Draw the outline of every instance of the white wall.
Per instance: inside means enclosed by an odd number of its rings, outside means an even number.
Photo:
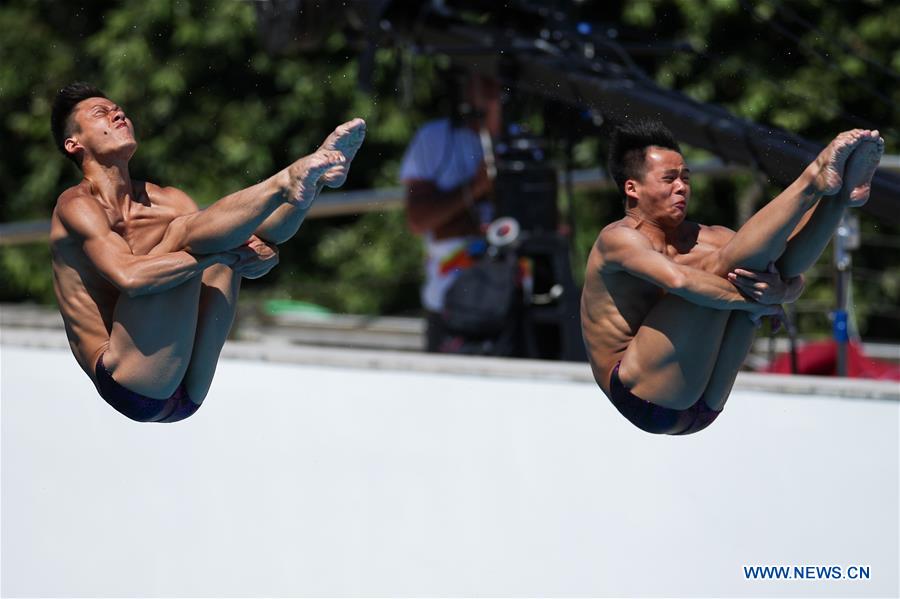
[[[436,595],[898,596],[898,452],[899,402],[735,391],[724,414],[705,432],[687,438],[653,437],[625,422],[592,384],[283,365],[224,359],[206,405],[190,420],[169,426],[128,422],[101,401],[68,352],[1,346],[0,351],[2,426],[2,595],[7,596],[161,596]],[[860,581],[747,581],[742,572],[745,565],[869,565],[872,578]]]

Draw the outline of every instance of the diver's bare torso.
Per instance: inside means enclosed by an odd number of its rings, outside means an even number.
[[[603,248],[604,234],[616,228],[625,227],[640,231],[640,223],[634,218],[626,217],[603,228],[591,251],[588,260],[581,303],[581,315],[585,344],[595,380],[608,396],[611,371],[622,357],[650,311],[666,293],[659,287],[620,269],[611,267],[604,259]],[[728,242],[735,233],[726,227],[707,226],[685,221],[679,226],[666,244],[658,243],[648,236],[656,251],[678,264],[703,269],[705,260]]]
[[[65,204],[87,200],[94,202],[102,209],[112,230],[126,241],[134,255],[145,255],[160,242],[169,224],[175,217],[195,211],[197,207],[182,192],[148,183],[133,181],[134,199],[118,203],[106,202],[94,193],[89,182],[85,180],[64,192],[59,198],[51,220],[50,241],[55,292],[73,354],[81,367],[94,380],[94,369],[98,358],[108,347],[119,291],[99,273],[82,248],[82,240],[67,230],[58,213]]]

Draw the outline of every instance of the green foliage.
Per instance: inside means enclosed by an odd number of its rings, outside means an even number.
[[[140,146],[132,165],[132,175],[184,189],[203,205],[266,176],[316,147],[335,124],[358,115],[370,122],[366,145],[355,161],[347,187],[360,189],[396,185],[400,157],[418,125],[442,112],[445,86],[436,68],[444,60],[410,55],[403,49],[377,50],[371,95],[356,89],[357,52],[340,33],[331,33],[316,52],[273,57],[262,50],[252,2],[233,1],[139,0],[74,5],[52,0],[9,0],[0,7],[0,134],[5,142],[0,149],[0,222],[48,217],[59,193],[78,180],[77,170],[57,153],[49,134],[49,105],[56,89],[75,79],[93,81],[127,109],[136,124]],[[900,4],[877,0],[856,3],[788,0],[634,0],[579,5],[585,19],[617,24],[640,40],[688,41],[694,50],[635,54],[636,63],[664,86],[684,92],[699,100],[721,104],[739,116],[826,143],[837,131],[857,126],[881,128],[891,153],[900,151],[896,106],[900,103]],[[421,252],[419,241],[409,234],[400,211],[306,222],[300,235],[281,248],[281,265],[267,278],[245,285],[250,295],[303,298],[339,311],[378,313],[412,312],[417,307]],[[900,266],[897,229],[867,218],[862,223],[864,247],[854,255],[856,313],[864,335],[900,338],[900,321],[891,314],[900,303]],[[45,245],[0,249],[1,299],[50,299],[51,282]],[[573,269],[580,280],[587,254],[601,226],[621,215],[621,202],[613,190],[586,190],[576,193]],[[691,217],[706,222],[737,226],[734,202],[752,183],[751,177],[695,177]],[[828,331],[826,309],[832,297],[828,251],[813,274],[803,300],[818,312],[801,318],[801,332]],[[509,112],[549,137],[558,137],[543,100],[518,96]],[[595,168],[606,147],[593,135],[574,147],[575,166]],[[704,157],[688,151],[690,162]],[[559,159],[561,144],[552,151]]]
[[[3,300],[32,301],[42,303],[52,303],[54,299],[52,278],[48,276],[50,272],[50,253],[49,246],[45,243],[30,243],[24,245],[5,247],[0,247],[0,280],[4,281],[2,296]],[[11,286],[7,287],[6,282],[13,282]]]
[[[337,284],[329,290],[331,297],[324,302],[338,310],[353,313],[392,313],[415,310],[419,302],[410,303],[410,298],[417,298],[417,290],[420,279],[418,274],[424,257],[420,242],[406,232],[406,222],[402,211],[381,212],[364,215],[354,226],[336,231],[323,240],[317,248],[316,257],[318,263],[334,271]]]
[[[746,119],[783,128],[825,144],[839,131],[857,127],[880,129],[889,153],[900,153],[900,84],[900,4],[878,0],[863,3],[803,2],[796,0],[642,0],[604,4],[604,20],[636,28],[648,39],[688,41],[694,51],[643,54],[635,60],[663,86],[681,91],[700,101],[715,103]],[[853,306],[860,333],[867,338],[900,339],[900,319],[896,310],[900,302],[900,230],[861,213],[862,247],[853,254]],[[737,227],[734,202],[752,182],[748,179],[712,180],[695,176],[690,218]],[[801,334],[830,332],[828,313],[833,307],[832,254],[828,248],[808,277],[807,289],[798,305]],[[598,211],[578,203],[579,215],[606,214],[607,198],[595,198],[605,207]],[[590,228],[579,225],[576,237],[580,248]],[[770,186],[765,197],[774,197],[780,190]]]
[[[202,205],[259,180],[314,149],[336,124],[358,115],[370,123],[366,147],[354,163],[347,189],[394,185],[402,149],[423,117],[417,110],[398,105],[402,98],[395,93],[398,65],[396,52],[382,50],[376,55],[375,94],[367,95],[356,90],[356,55],[341,34],[333,34],[315,55],[273,57],[261,50],[252,3],[227,1],[193,3],[176,0],[130,1],[78,9],[47,0],[20,0],[0,6],[0,53],[0,103],[4,143],[0,165],[0,184],[5,201],[0,206],[0,221],[49,217],[58,193],[78,181],[78,171],[57,153],[49,133],[49,107],[56,89],[74,80],[91,80],[125,108],[135,123],[140,146],[132,164],[132,175],[183,189]],[[416,302],[415,287],[419,267],[386,277],[380,286],[373,279],[392,260],[389,240],[395,239],[400,263],[407,265],[417,258],[417,241],[407,233],[399,215],[374,216],[343,220],[339,229],[334,222],[306,222],[300,242],[282,247],[282,267],[295,261],[303,263],[307,282],[298,292],[326,301],[333,309],[379,310],[383,307],[407,309]],[[0,299],[49,299],[50,277],[46,256],[37,261],[31,247],[4,249],[0,272],[5,283]],[[358,271],[345,263],[357,229],[360,245],[386,245],[361,257]],[[428,107],[433,78],[425,74],[411,90],[413,101]],[[375,270],[357,290],[340,278],[346,273],[353,282],[369,267]],[[249,286],[263,293],[286,293],[295,288],[287,284],[280,292],[263,283]],[[385,298],[375,298],[372,288],[386,287]],[[394,287],[408,293],[405,301],[394,297]],[[322,254],[322,261],[310,262],[309,256]],[[422,58],[413,63],[426,72]]]

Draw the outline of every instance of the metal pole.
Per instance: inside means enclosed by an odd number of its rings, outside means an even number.
[[[848,271],[839,267],[836,274],[836,307],[833,318],[833,335],[837,345],[836,374],[841,377],[847,377],[847,347],[849,339],[847,328],[847,312],[846,308],[848,276]]]
[[[789,350],[791,369],[791,373],[795,375],[799,373],[799,364],[797,346],[797,337],[796,312],[792,304],[785,305],[785,328],[788,336],[789,344]]]
[[[849,338],[848,315],[848,297],[852,260],[850,251],[859,247],[859,223],[858,218],[855,214],[845,213],[835,233],[834,240],[834,263],[836,270],[836,293],[835,310],[833,314],[833,336],[837,345],[837,355],[836,368],[838,376],[846,377],[848,373],[848,366],[847,361]]]

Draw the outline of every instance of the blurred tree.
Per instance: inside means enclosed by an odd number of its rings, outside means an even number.
[[[77,169],[57,153],[49,133],[49,110],[55,90],[73,80],[90,80],[125,107],[135,123],[140,146],[131,166],[133,176],[183,188],[202,205],[263,178],[313,150],[336,124],[358,115],[371,122],[365,150],[357,156],[347,188],[393,185],[402,148],[423,116],[413,107],[399,105],[397,56],[388,51],[378,53],[375,72],[376,93],[367,96],[356,90],[356,57],[339,32],[332,35],[315,55],[272,57],[261,50],[251,2],[126,1],[105,7],[75,8],[54,1],[18,0],[0,7],[0,27],[9,34],[0,38],[0,104],[4,143],[0,163],[0,184],[5,201],[0,206],[0,221],[48,217],[60,191],[78,181]],[[335,223],[307,221],[302,234],[283,248],[279,275],[247,286],[263,290],[277,282],[287,289],[298,289],[338,310],[414,310],[418,300],[408,284],[376,284],[381,293],[372,293],[374,278],[388,264],[406,265],[416,255],[407,244],[386,241],[405,237],[405,223],[395,215],[370,215],[354,225],[356,219],[342,220],[343,229],[335,231]],[[0,249],[0,274],[6,282],[0,299],[52,300],[47,251],[28,246]],[[415,104],[428,107],[432,78],[425,68],[412,91]],[[418,268],[387,277],[385,281],[416,278]],[[359,265],[351,266],[353,238],[361,243]],[[374,269],[364,284],[359,278],[368,266]]]
[[[348,189],[395,185],[398,165],[405,145],[421,122],[440,113],[443,90],[437,59],[406,56],[402,50],[383,47],[376,52],[371,95],[356,90],[357,52],[340,32],[330,33],[317,51],[278,57],[263,52],[251,2],[166,0],[71,5],[50,0],[9,0],[0,7],[0,134],[5,142],[0,149],[0,222],[48,217],[58,194],[77,180],[77,170],[57,153],[49,135],[49,107],[56,89],[77,78],[94,82],[129,110],[142,143],[133,163],[132,175],[183,188],[203,205],[260,179],[314,148],[336,123],[358,115],[370,122],[367,144],[355,161]],[[635,62],[662,86],[682,91],[701,101],[719,103],[743,118],[780,127],[825,143],[839,130],[859,126],[881,128],[892,153],[900,148],[896,107],[900,98],[900,5],[884,0],[838,3],[821,0],[634,0],[573,3],[577,18],[607,25],[598,31],[614,32],[616,41],[632,45]],[[246,286],[253,292],[265,295],[293,294],[343,312],[397,313],[417,310],[418,242],[408,234],[402,214],[397,211],[306,223],[301,234],[283,247],[281,264],[272,276]],[[855,254],[855,301],[863,335],[900,339],[900,266],[897,228],[865,218],[862,249]],[[47,251],[42,245],[0,249],[1,300],[26,299],[52,300]],[[754,181],[748,176],[713,179],[696,177],[692,218],[737,226],[734,202]],[[613,192],[576,193],[575,268],[578,272],[601,225],[621,214],[621,202]],[[831,298],[827,255],[803,301],[816,302],[817,315],[806,318],[801,331],[828,330],[822,303]],[[594,167],[603,162],[604,140],[593,134],[575,147],[575,167]],[[657,50],[655,45],[675,40],[689,42],[682,50]],[[531,99],[524,104],[535,113],[542,102]],[[539,128],[543,117],[536,113],[529,121]],[[404,60],[410,77],[400,78]],[[688,148],[690,160],[704,156]],[[552,122],[543,133],[554,135]]]
[[[633,60],[662,86],[682,91],[697,100],[722,105],[735,114],[752,121],[776,126],[825,144],[839,131],[857,127],[879,129],[886,140],[887,152],[900,152],[900,4],[883,0],[843,2],[784,0],[634,0],[627,2],[586,2],[578,5],[578,18],[607,25],[593,29],[607,32],[615,41],[638,48]],[[854,307],[861,334],[869,338],[900,339],[900,229],[856,211],[861,217],[862,247],[854,253]],[[751,177],[731,177],[720,180],[696,177],[689,216],[703,222],[739,225],[733,201],[754,184]],[[811,274],[807,291],[799,304],[801,333],[830,331],[827,315],[833,305],[831,250],[826,251]],[[617,200],[604,194],[593,194],[602,198],[602,223],[621,213],[620,209],[610,214],[609,205]],[[688,42],[681,51],[654,49],[674,40]],[[597,213],[598,208],[578,202],[579,215]],[[762,199],[772,198],[780,190],[769,185]],[[593,237],[580,231],[577,240],[582,254],[584,239]]]

